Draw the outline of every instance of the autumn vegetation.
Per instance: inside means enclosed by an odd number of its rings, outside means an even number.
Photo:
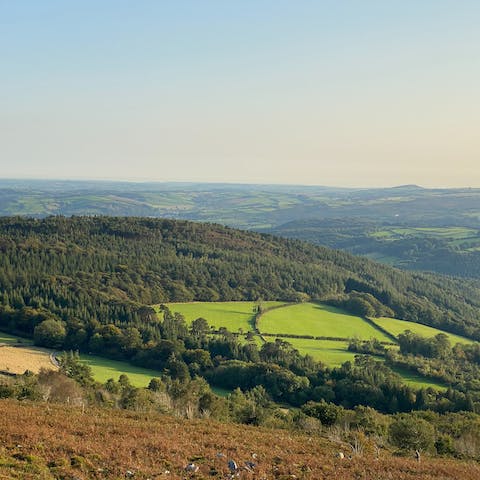
[[[109,410],[58,406],[0,400],[0,435],[0,478],[48,480],[59,479],[115,479],[128,478],[129,471],[138,479],[226,478],[228,473],[227,460],[234,459],[240,467],[247,461],[255,463],[254,474],[242,469],[239,478],[285,479],[289,478],[354,480],[361,478],[376,480],[392,478],[403,480],[455,479],[476,480],[480,474],[480,468],[477,463],[424,456],[418,463],[411,453],[407,456],[394,456],[387,449],[375,450],[366,437],[358,436],[355,448],[337,438],[334,430],[325,439],[307,432],[300,433],[221,423],[210,420],[187,420],[159,414]],[[184,469],[191,461],[200,467],[196,474],[188,474]],[[338,452],[345,452],[345,459],[338,458]]]

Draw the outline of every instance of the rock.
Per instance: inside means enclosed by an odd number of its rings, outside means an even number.
[[[340,459],[344,459],[344,457],[345,457],[343,452],[339,451],[341,452],[337,452],[336,457]]]
[[[189,463],[185,468],[186,471],[189,472],[194,473],[198,471],[199,470],[199,466],[198,466],[193,463]]]
[[[235,461],[233,460],[229,460],[228,463],[228,467],[231,472],[236,472],[238,469],[238,467]]]

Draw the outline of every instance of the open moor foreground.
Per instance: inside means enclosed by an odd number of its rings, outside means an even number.
[[[246,461],[256,462],[255,473],[242,472],[239,478],[341,480],[417,480],[477,480],[480,476],[480,466],[474,463],[423,457],[420,464],[412,458],[396,457],[382,450],[378,459],[371,453],[349,459],[346,446],[316,437],[279,430],[219,423],[205,420],[187,421],[168,416],[155,416],[122,411],[88,410],[84,413],[78,408],[2,400],[0,404],[0,478],[32,480],[76,479],[125,479],[129,470],[138,479],[226,478],[228,458],[235,460],[240,467]],[[199,466],[199,470],[195,475],[185,473],[185,466],[191,462]],[[343,450],[347,457],[341,460],[335,454]]]

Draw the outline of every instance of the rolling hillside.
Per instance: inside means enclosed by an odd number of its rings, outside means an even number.
[[[366,340],[374,338],[391,346],[395,335],[408,329],[427,337],[432,337],[445,331],[410,322],[387,318],[367,320],[336,308],[319,303],[291,304],[283,304],[279,302],[262,302],[264,312],[255,319],[252,312],[255,308],[255,302],[192,302],[190,303],[173,303],[167,304],[172,311],[182,313],[188,322],[200,317],[205,318],[212,327],[230,325],[229,330],[236,333],[240,330],[244,333],[258,329],[254,336],[259,345],[264,341],[273,341],[277,338],[288,342],[303,355],[308,355],[330,367],[338,367],[348,361],[353,362],[357,353],[348,350],[349,340],[355,338]],[[402,377],[405,383],[417,389],[431,387],[444,390],[445,385],[438,381],[398,368],[393,369]],[[476,342],[465,338],[446,333],[452,345],[456,343],[472,344]],[[381,328],[374,328],[376,323]]]
[[[317,300],[359,292],[373,296],[399,318],[422,323],[454,333],[480,339],[480,327],[477,313],[480,306],[480,290],[475,282],[423,274],[411,274],[344,253],[297,241],[235,230],[221,226],[178,221],[135,218],[80,217],[74,218],[51,217],[43,220],[12,218],[0,218],[0,304],[5,311],[0,320],[4,328],[14,325],[19,332],[31,335],[38,319],[35,312],[43,311],[65,319],[74,318],[81,323],[72,322],[68,332],[83,328],[88,333],[91,329],[80,327],[93,319],[103,324],[132,325],[142,328],[156,328],[151,322],[154,313],[147,305],[169,302],[220,301],[296,301],[304,296]],[[28,314],[23,308],[35,310]],[[78,343],[80,337],[71,340]]]

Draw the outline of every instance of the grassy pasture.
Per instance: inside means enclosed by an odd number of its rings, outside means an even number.
[[[94,379],[104,384],[110,377],[117,381],[121,374],[127,375],[132,385],[136,387],[146,387],[152,378],[159,377],[160,373],[157,371],[134,366],[126,362],[112,360],[101,357],[90,355],[80,354],[81,362],[90,366]]]
[[[330,367],[337,367],[348,361],[353,361],[356,354],[347,350],[348,346],[348,342],[327,340],[302,339],[290,338],[281,338],[281,339],[290,343],[303,355],[310,355],[315,359],[322,362]],[[265,337],[269,341],[274,341],[276,337]]]
[[[413,388],[419,389],[423,388],[427,388],[431,387],[437,390],[446,390],[447,387],[443,384],[432,379],[426,378],[408,370],[397,367],[391,369],[402,377],[405,384]]]
[[[449,339],[453,347],[456,343],[467,344],[471,344],[475,343],[474,341],[460,336],[442,331],[435,328],[412,322],[390,318],[383,318],[372,318],[372,321],[394,336],[397,336],[407,330],[409,330],[419,335],[426,337],[432,337],[440,333],[444,333]]]
[[[290,334],[345,338],[357,337],[364,339],[377,338],[381,341],[391,341],[386,335],[372,326],[360,317],[349,314],[339,309],[318,303],[303,303],[288,306],[266,312],[259,320],[259,328],[261,332],[279,334]]]
[[[369,233],[369,236],[378,239],[392,241],[407,237],[429,237],[443,239],[448,241],[453,245],[459,245],[466,240],[476,244],[480,243],[480,239],[478,235],[478,230],[476,229],[464,227],[393,227],[391,228],[383,228]]]
[[[258,302],[239,302],[200,302],[178,303],[170,303],[166,304],[171,311],[181,313],[185,318],[188,324],[197,318],[202,317],[206,319],[210,325],[216,328],[225,327],[230,331],[237,332],[241,328],[245,332],[254,330],[254,318],[255,316],[254,309]],[[269,308],[276,306],[283,305],[285,302],[279,302],[271,301],[262,303],[264,308]],[[159,306],[154,307],[158,313]]]
[[[29,339],[23,338],[9,334],[2,332],[0,332],[0,344],[18,344],[20,343],[28,345],[32,344],[32,341]]]

